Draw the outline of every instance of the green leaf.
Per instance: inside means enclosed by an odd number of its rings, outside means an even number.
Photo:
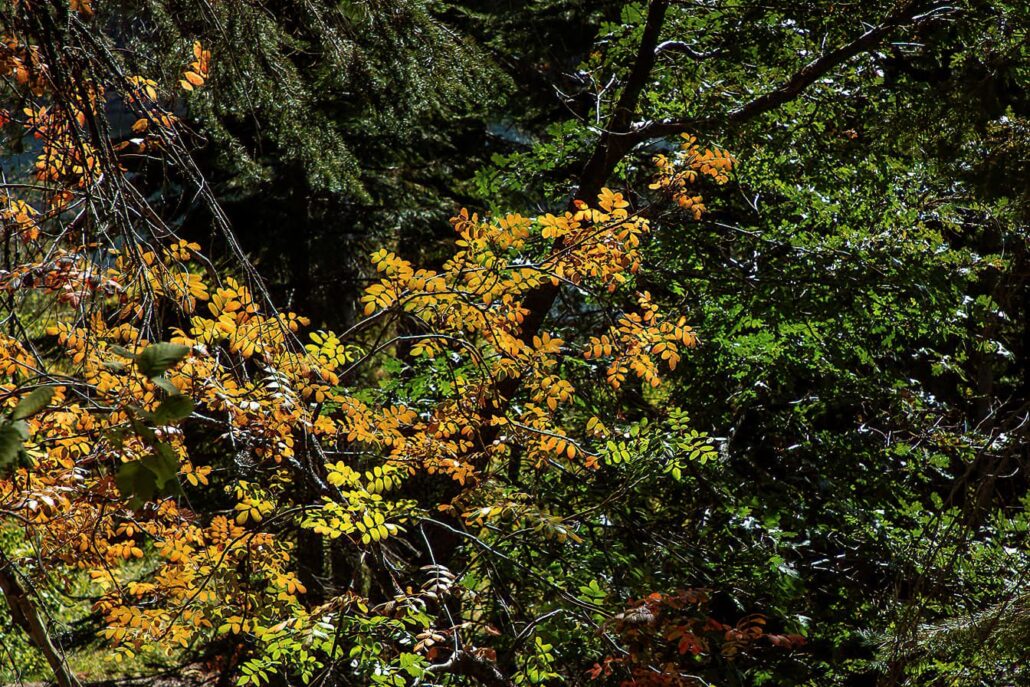
[[[193,412],[195,405],[192,399],[180,394],[170,396],[163,401],[152,414],[153,421],[158,425],[166,425],[175,423],[188,417]]]
[[[128,418],[134,432],[149,445],[153,445],[157,440],[157,436],[153,429],[140,421],[140,419],[150,422],[154,422],[153,414],[134,405],[130,405],[127,407],[130,412]]]
[[[163,491],[169,482],[175,482],[179,466],[178,457],[168,443],[160,442],[154,447],[155,453],[145,457],[140,463],[155,476],[155,484],[158,491]]]
[[[112,344],[108,347],[110,351],[122,357],[133,359],[137,356],[131,351],[119,345]]]
[[[633,3],[623,7],[620,14],[621,14],[620,19],[624,24],[635,25],[640,24],[644,22],[645,14],[642,5],[638,3]]]
[[[190,351],[189,347],[182,345],[163,342],[159,342],[148,346],[136,359],[137,366],[142,374],[148,377],[156,377],[172,367],[185,357]]]
[[[157,376],[150,379],[154,384],[171,396],[181,395],[179,390],[168,378],[161,376]]]
[[[35,389],[20,401],[14,409],[11,416],[12,420],[20,420],[30,417],[34,415],[47,406],[54,394],[54,389],[49,386],[40,386]]]
[[[115,480],[120,493],[124,497],[131,497],[132,504],[136,507],[153,498],[156,492],[156,480],[154,474],[145,468],[139,460],[121,464],[116,475]]]
[[[155,447],[155,453],[140,460],[122,464],[118,469],[115,479],[119,491],[123,497],[130,497],[133,507],[138,507],[161,493],[169,493],[177,490],[178,484],[176,477],[178,469],[178,459],[171,447],[165,443],[158,443]]]
[[[18,459],[19,454],[22,450],[24,442],[28,437],[28,429],[24,422],[19,420],[0,425],[0,472]]]

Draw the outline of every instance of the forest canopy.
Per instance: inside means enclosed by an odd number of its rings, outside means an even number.
[[[530,0],[493,3],[433,0],[4,0],[0,23],[0,684],[234,686],[696,686],[1000,687],[1030,684],[1030,492],[1030,392],[1028,372],[1030,285],[1030,7],[1024,1]]]

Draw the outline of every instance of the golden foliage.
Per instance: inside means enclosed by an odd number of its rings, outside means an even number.
[[[73,108],[51,108],[43,98],[30,99],[17,123],[38,140],[41,152],[31,172],[39,185],[20,198],[9,192],[0,202],[4,230],[18,243],[19,262],[0,276],[0,292],[23,301],[32,297],[60,354],[41,356],[15,338],[0,333],[0,400],[12,408],[29,385],[52,384],[56,389],[46,408],[28,419],[27,462],[0,476],[0,514],[22,525],[46,571],[62,567],[86,571],[103,594],[95,607],[107,619],[104,634],[123,658],[147,649],[173,652],[204,633],[242,634],[303,625],[305,587],[295,575],[294,524],[362,548],[383,544],[422,515],[413,501],[395,495],[403,481],[418,473],[448,477],[462,488],[457,502],[467,523],[482,525],[498,518],[516,519],[560,541],[578,541],[572,525],[517,498],[470,505],[491,497],[490,478],[501,458],[518,449],[540,470],[559,462],[587,470],[598,464],[590,443],[608,432],[596,417],[578,434],[566,419],[578,392],[563,372],[561,357],[582,343],[568,343],[555,331],[527,327],[533,293],[565,285],[598,302],[631,283],[642,262],[641,241],[651,227],[620,193],[604,188],[593,206],[578,201],[567,213],[491,218],[461,210],[452,220],[457,249],[439,270],[420,269],[385,248],[370,256],[378,278],[361,296],[367,330],[379,322],[381,334],[364,352],[356,339],[322,329],[297,338],[310,322],[299,314],[270,310],[246,281],[216,274],[197,244],[174,237],[116,241],[68,230],[68,216],[109,175],[122,174],[117,155],[146,150],[159,155],[177,125],[155,80],[133,75],[123,86],[122,98],[139,117],[132,128],[141,138],[112,146],[114,163],[82,138],[83,127],[108,98],[102,85],[86,83]],[[605,359],[598,370],[617,391],[630,374],[655,387],[697,338],[682,319],[666,319],[647,293],[639,293],[636,311],[622,314],[584,346],[587,361]],[[448,386],[411,407],[348,387],[351,369],[388,354],[408,338],[412,359],[446,362]],[[660,156],[655,188],[667,190],[698,218],[705,207],[688,189],[704,174],[725,183],[734,159],[720,149],[701,151],[691,137],[675,162]],[[5,36],[0,68],[30,94],[44,95],[47,70],[36,49]],[[198,41],[180,87],[191,92],[209,79],[210,55]],[[156,373],[140,363],[151,344],[166,338],[184,352]],[[223,493],[231,505],[213,512],[194,512],[180,489]],[[158,487],[143,494],[131,481],[151,470]],[[501,395],[504,380],[518,380],[518,400]],[[309,503],[301,484],[315,484],[320,497]],[[401,319],[415,335],[395,334]],[[88,15],[91,3],[80,0],[74,8]],[[153,559],[144,573],[134,561]],[[160,474],[170,460],[172,476]]]

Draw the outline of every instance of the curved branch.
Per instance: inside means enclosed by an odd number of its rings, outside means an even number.
[[[920,14],[927,3],[923,0],[911,0],[902,4],[879,24],[847,44],[825,53],[807,64],[777,88],[742,105],[721,116],[699,120],[672,120],[649,123],[637,128],[625,137],[630,148],[643,141],[689,132],[708,125],[736,125],[750,120],[774,109],[796,98],[807,88],[833,69],[860,54],[875,48],[890,31],[911,21],[919,23],[937,15],[933,10]]]

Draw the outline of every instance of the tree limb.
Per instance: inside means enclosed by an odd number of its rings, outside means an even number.
[[[641,94],[651,75],[658,52],[658,40],[669,4],[668,0],[652,0],[649,5],[643,33],[632,68],[612,115],[580,177],[580,185],[574,198],[592,203],[618,162],[634,145],[626,140]]]
[[[444,663],[431,665],[425,671],[429,673],[444,673],[471,677],[487,687],[514,687],[513,682],[501,672],[495,663],[466,650],[458,650]]]
[[[902,4],[878,25],[864,33],[851,42],[826,53],[807,64],[777,88],[754,99],[721,116],[695,120],[673,120],[649,123],[634,130],[626,136],[631,142],[630,147],[647,140],[685,133],[712,125],[736,125],[750,120],[776,108],[794,99],[808,87],[833,69],[859,54],[876,47],[890,31],[917,18],[921,20],[933,16],[933,11],[918,16],[926,4],[923,0],[911,0]]]
[[[688,44],[682,41],[664,41],[655,48],[656,55],[665,52],[675,52],[684,54],[696,61],[701,61],[715,57],[722,53],[720,50],[713,50],[705,52],[698,51]]]
[[[59,687],[79,687],[79,683],[71,671],[63,654],[53,644],[35,605],[16,577],[13,564],[0,549],[0,589],[9,607],[13,621],[27,633],[31,641],[43,655],[53,672]]]

